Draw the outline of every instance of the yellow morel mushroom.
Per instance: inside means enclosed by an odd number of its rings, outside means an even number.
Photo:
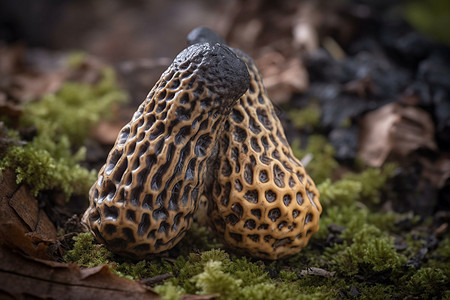
[[[298,159],[292,153],[279,120],[263,86],[261,75],[252,59],[241,51],[229,47],[213,32],[205,28],[199,28],[189,33],[188,40],[192,45],[180,53],[158,81],[131,120],[121,131],[114,146],[90,191],[90,205],[83,218],[100,242],[113,252],[133,258],[142,258],[171,248],[181,239],[189,228],[201,197],[206,198],[208,203],[208,217],[212,228],[225,245],[236,251],[262,258],[276,259],[297,253],[306,245],[312,234],[318,230],[319,217],[322,210],[317,189]]]
[[[147,98],[140,106],[130,121],[120,132],[115,144],[90,191],[90,205],[82,218],[90,227],[99,242],[104,243],[108,249],[118,254],[134,258],[142,258],[171,248],[182,238],[191,225],[193,216],[198,206],[198,199],[204,191],[204,175],[207,161],[223,128],[223,123],[238,99],[249,88],[249,76],[246,66],[228,47],[215,43],[201,43],[189,47],[179,54],[150,92]]]
[[[209,165],[207,185],[205,193],[208,203],[208,214],[212,228],[225,245],[234,250],[256,257],[271,259],[277,259],[297,253],[307,244],[312,234],[318,231],[322,208],[319,202],[319,193],[313,181],[307,174],[301,163],[294,155],[286,139],[282,125],[264,88],[261,76],[254,62],[249,56],[238,50],[232,49],[247,65],[251,78],[249,90],[244,94],[233,108],[224,125],[224,130],[220,139],[217,159]],[[209,40],[221,40],[206,27],[193,30],[188,37],[190,43]]]

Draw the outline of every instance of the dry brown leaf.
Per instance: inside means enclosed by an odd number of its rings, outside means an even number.
[[[109,121],[103,120],[99,122],[99,124],[94,128],[93,133],[93,138],[100,143],[106,145],[110,145],[114,144],[119,133],[122,128],[125,124],[123,122],[119,121]]]
[[[12,223],[7,223],[2,220],[0,224],[0,245],[2,245],[20,252],[32,257],[43,259],[49,259],[48,252],[48,244],[43,241],[37,242],[31,237],[26,235],[23,229],[20,225]]]
[[[263,77],[265,87],[273,102],[278,104],[288,102],[294,93],[303,93],[308,89],[309,83],[309,79],[308,74],[300,59],[297,58],[287,59],[277,52],[268,52],[256,60],[256,64],[257,64]]]
[[[0,114],[16,118],[22,114],[22,105],[30,101],[36,100],[47,94],[56,92],[61,86],[66,77],[66,73],[60,70],[42,71],[36,69],[28,63],[30,56],[24,47],[16,46],[9,46],[7,47],[0,47]]]
[[[34,100],[38,99],[49,93],[53,93],[60,89],[61,86],[65,79],[65,74],[62,72],[57,72],[53,73],[47,73],[49,74],[41,73],[31,74],[27,73],[21,74],[16,75],[11,78],[11,86],[6,89],[9,96],[20,101],[20,103],[25,103]]]
[[[142,299],[158,299],[158,295],[143,284],[138,282],[119,277],[111,272],[108,266],[105,265],[82,270],[76,264],[61,263],[37,259],[21,255],[16,252],[12,251],[8,247],[0,246],[0,253],[0,295],[6,295],[16,299],[30,298],[37,299]]]
[[[370,166],[378,167],[382,165],[390,154],[405,157],[412,152],[420,148],[427,148],[433,150],[438,150],[434,138],[434,128],[433,121],[427,112],[415,107],[404,107],[396,103],[391,103],[367,114],[362,118],[358,155]]]
[[[26,185],[18,185],[16,182],[16,177],[13,171],[9,169],[7,169],[0,174],[0,219],[2,223],[15,224],[34,239],[38,243],[43,242],[50,243],[54,243],[56,239],[56,230],[53,224],[43,210],[39,208],[38,202],[32,195],[29,189]]]
[[[37,205],[37,200],[32,197],[25,186],[17,186],[14,174],[11,170],[6,170],[1,174],[0,189],[0,270],[0,295],[18,299],[28,298],[39,299],[79,299],[83,298],[96,299],[118,298],[123,299],[157,299],[157,294],[146,288],[144,284],[118,277],[110,271],[108,266],[101,266],[81,270],[78,265],[54,262],[49,259],[48,251],[50,246],[54,245],[56,233],[53,226],[44,213]]]

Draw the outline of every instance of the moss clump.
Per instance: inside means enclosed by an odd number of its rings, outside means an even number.
[[[73,193],[80,194],[85,194],[96,177],[96,172],[87,170],[78,164],[84,159],[85,148],[81,148],[73,155],[70,153],[67,139],[61,139],[60,143],[55,143],[49,140],[45,141],[38,137],[32,142],[24,146],[13,146],[9,147],[4,157],[0,162],[0,172],[7,168],[11,168],[15,171],[17,183],[24,182],[30,186],[35,196],[42,190],[51,190],[53,189],[62,191],[65,195],[69,196]]]
[[[190,279],[202,272],[209,261],[216,261],[221,262],[226,269],[230,263],[230,259],[228,254],[222,250],[213,249],[213,250],[203,252],[201,255],[191,253],[186,260],[182,260],[177,263],[174,272],[175,277],[169,280],[174,284],[182,287],[187,293],[194,294],[197,290],[195,283]],[[182,264],[178,263],[182,261]]]
[[[330,179],[327,179],[317,186],[320,193],[320,201],[323,206],[347,206],[352,204],[359,199],[363,188],[361,182],[355,180],[343,179],[332,183]]]
[[[230,257],[227,253],[222,250],[212,250],[206,251],[201,254],[191,254],[188,260],[184,262],[183,267],[176,266],[173,270],[174,276],[161,286],[157,288],[158,291],[172,293],[172,286],[182,287],[185,293],[196,294],[220,294],[219,299],[280,299],[293,298],[297,294],[295,290],[290,289],[288,284],[277,280],[271,279],[263,264],[254,263],[245,258]]]
[[[409,291],[415,296],[429,299],[434,297],[438,297],[442,296],[448,284],[448,278],[441,269],[427,268],[421,268],[411,276],[407,284]]]
[[[75,242],[73,249],[67,252],[64,257],[65,261],[70,262],[75,262],[80,265],[84,267],[92,267],[103,264],[108,264],[112,256],[110,252],[104,247],[94,243],[94,236],[90,233],[81,233],[76,236],[72,238]]]
[[[103,264],[108,264],[113,272],[120,276],[136,280],[152,277],[158,275],[172,272],[173,268],[172,264],[160,258],[155,258],[151,260],[142,260],[138,262],[124,261],[113,254],[103,246],[96,243],[93,234],[89,232],[87,233],[80,233],[72,239],[75,241],[73,248],[67,252],[63,259],[68,262],[73,262],[85,267],[91,267]]]
[[[238,291],[241,290],[242,280],[240,279],[233,278],[230,274],[223,272],[222,263],[221,261],[208,261],[205,266],[203,272],[193,277],[192,280],[194,282],[199,294],[218,294],[225,299],[240,299],[239,296],[240,296]]]
[[[101,79],[97,84],[74,83],[70,82],[64,83],[59,91],[54,94],[47,95],[40,100],[30,103],[23,108],[24,113],[20,120],[21,126],[28,128],[32,127],[37,129],[37,135],[29,142],[25,146],[13,145],[7,148],[0,162],[0,172],[8,168],[14,169],[18,183],[24,182],[31,187],[32,191],[36,196],[41,190],[55,190],[62,191],[68,198],[72,193],[79,194],[86,194],[90,186],[95,180],[96,172],[87,170],[79,164],[84,160],[86,149],[82,145],[94,125],[102,118],[108,115],[112,104],[125,100],[125,94],[118,89],[112,69],[105,68],[102,73]],[[10,136],[18,138],[18,134],[10,130]]]
[[[396,164],[387,164],[380,168],[369,168],[358,174],[354,173],[349,173],[344,176],[345,179],[353,180],[353,181],[361,183],[361,192],[360,190],[361,201],[368,204],[376,204],[380,203],[379,191],[384,187],[388,179],[392,177],[396,168]]]
[[[360,230],[353,237],[351,245],[345,249],[340,254],[335,260],[340,268],[339,267],[339,272],[347,275],[353,275],[358,273],[363,274],[370,274],[398,268],[406,263],[406,257],[397,253],[394,249],[392,241],[388,237],[384,236],[378,228],[372,225],[364,224]]]
[[[161,299],[164,300],[176,300],[181,299],[182,295],[186,293],[185,292],[184,289],[178,286],[173,285],[170,281],[167,284],[161,285],[155,287],[154,290],[161,295]]]
[[[381,170],[372,169],[368,169],[358,174],[352,173],[347,174],[343,179],[333,182],[333,184],[329,178],[317,186],[321,196],[320,200],[324,210],[323,214],[320,221],[321,228],[314,238],[325,238],[329,233],[327,227],[332,224],[340,226],[345,229],[342,235],[343,238],[350,239],[362,228],[364,224],[370,224],[386,230],[392,229],[396,220],[402,217],[392,212],[386,213],[371,212],[364,203],[378,203],[375,199],[379,199],[379,193],[386,184],[387,180],[392,176],[394,167],[395,166],[389,165]]]

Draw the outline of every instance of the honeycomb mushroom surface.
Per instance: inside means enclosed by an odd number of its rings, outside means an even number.
[[[162,75],[145,100],[139,107],[128,124],[121,130],[105,164],[99,172],[97,180],[90,190],[90,205],[82,219],[89,225],[97,240],[105,244],[107,248],[118,254],[134,258],[142,258],[171,248],[182,238],[191,225],[193,215],[198,205],[198,199],[204,191],[204,177],[207,159],[214,153],[213,149],[223,128],[224,121],[239,98],[249,87],[249,76],[246,65],[227,47],[216,43],[203,43],[190,46],[179,54],[171,65]]]
[[[249,90],[244,94],[233,108],[224,125],[224,130],[220,138],[218,156],[209,168],[210,177],[205,193],[208,203],[208,214],[211,226],[224,244],[235,251],[266,259],[277,259],[297,253],[307,244],[312,234],[319,230],[319,219],[322,209],[319,200],[319,193],[312,179],[307,174],[301,163],[294,155],[288,143],[281,123],[263,85],[261,76],[253,60],[243,52],[233,49],[236,54],[247,64],[251,78]],[[190,43],[207,39],[211,34],[207,29],[191,35]]]

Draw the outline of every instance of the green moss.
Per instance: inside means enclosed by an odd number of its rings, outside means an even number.
[[[448,286],[449,282],[448,278],[441,269],[421,268],[411,276],[407,285],[410,292],[415,296],[429,299],[433,297],[441,297]]]
[[[221,262],[224,267],[228,267],[231,262],[229,256],[225,251],[217,249],[212,250],[203,252],[201,255],[192,253],[189,255],[187,260],[182,260],[178,263],[176,268],[174,270],[174,276],[171,280],[174,284],[183,287],[187,293],[195,293],[197,290],[195,283],[191,281],[191,278],[201,273],[204,269],[206,265],[209,261],[216,261]]]
[[[347,173],[342,179],[332,183],[329,177],[317,186],[321,195],[320,200],[323,206],[327,206],[332,204],[340,206],[352,204],[356,201],[360,201],[365,203],[374,204],[379,203],[379,194],[380,192],[386,184],[387,180],[392,177],[395,166],[396,165],[388,164],[381,169],[369,168],[360,173]]]
[[[123,102],[126,98],[125,94],[118,88],[113,70],[109,68],[104,68],[102,72],[101,80],[95,84],[91,84],[71,82],[66,82],[57,93],[45,95],[41,100],[29,103],[24,109],[24,114],[20,121],[25,126],[36,126],[38,130],[39,135],[45,135],[56,142],[58,142],[61,136],[66,137],[72,146],[80,146],[88,136],[92,127],[101,119],[111,114],[111,106],[116,103]]]
[[[300,109],[293,109],[289,110],[289,117],[296,128],[300,129],[310,129],[317,128],[320,124],[321,113],[319,105],[315,102],[311,102],[309,105],[304,108]]]
[[[118,263],[114,263],[112,260],[110,263],[115,271],[120,275],[124,277],[128,277],[131,279],[136,279],[138,280],[152,277],[163,274],[171,274],[173,270],[172,264],[165,260],[161,258],[154,258],[150,260],[142,260],[138,262],[125,261]]]
[[[186,293],[183,288],[173,285],[172,282],[167,282],[166,284],[160,285],[155,287],[154,290],[161,295],[161,299],[164,300],[176,300],[181,299],[181,296]]]
[[[442,257],[445,261],[450,263],[450,236],[448,235],[439,243],[439,247],[436,250],[436,254]]]
[[[94,241],[95,239],[91,232],[86,233],[80,233],[72,239],[75,241],[73,248],[66,253],[64,257],[65,261],[76,263],[84,267],[91,267],[103,264],[108,264],[111,268],[113,272],[122,277],[138,280],[146,278],[150,278],[161,274],[172,273],[174,268],[172,264],[161,258],[156,257],[151,260],[142,260],[138,262],[133,262],[116,257],[108,250]]]
[[[174,276],[157,289],[163,293],[172,293],[173,286],[177,286],[187,293],[194,294],[220,294],[219,299],[283,299],[289,296],[294,298],[296,289],[292,289],[287,280],[275,279],[270,278],[262,262],[252,262],[244,257],[239,257],[231,256],[222,250],[215,249],[215,250],[206,251],[201,254],[190,254],[188,260],[178,260],[174,263],[173,270]],[[284,279],[290,276],[283,273]],[[292,272],[291,277],[296,275]]]
[[[429,259],[424,266],[430,268],[437,270],[441,270],[445,276],[447,281],[447,286],[450,286],[450,236],[447,232],[447,234],[439,244],[436,250],[429,257]]]
[[[391,299],[395,293],[395,287],[392,285],[373,284],[369,283],[356,283],[355,285],[360,294],[360,299],[380,300]]]
[[[338,163],[334,158],[335,151],[333,147],[327,141],[325,137],[318,135],[311,135],[309,138],[307,147],[303,151],[300,147],[300,143],[297,139],[292,143],[291,147],[295,156],[300,159],[304,158],[308,154],[312,154],[313,158],[309,164],[306,167],[308,173],[313,179],[316,184],[318,184],[332,177],[333,171],[338,167]]]
[[[448,278],[444,270],[438,267],[433,268],[429,267],[419,273],[411,268],[405,269],[406,258],[394,250],[392,242],[386,234],[374,226],[365,224],[359,228],[351,239],[318,252],[308,247],[294,258],[282,261],[277,261],[267,264],[258,260],[253,261],[244,257],[231,256],[225,251],[217,249],[181,256],[170,262],[163,258],[157,258],[135,262],[124,261],[120,262],[104,248],[94,243],[91,233],[80,234],[77,238],[73,250],[69,251],[65,257],[66,261],[73,261],[86,266],[108,263],[118,275],[132,279],[140,279],[168,273],[173,274],[171,278],[154,289],[161,294],[163,299],[180,299],[182,294],[220,294],[219,299],[332,299],[340,295],[350,295],[353,288],[362,299],[382,299],[397,295],[402,298],[410,295],[427,298],[445,294]],[[315,275],[300,275],[301,271],[307,269],[314,257],[325,262],[321,267],[336,271],[334,277],[323,277]],[[445,254],[447,250],[447,242],[444,242],[437,252]],[[381,278],[378,280],[362,281],[357,278]],[[300,257],[306,260],[305,264],[300,262]],[[282,268],[278,273],[272,271]]]
[[[360,198],[361,193],[363,189],[361,182],[345,179],[332,183],[330,179],[327,179],[317,186],[320,193],[320,201],[323,206],[327,207],[332,205],[335,206],[347,206],[353,203]]]
[[[87,267],[92,267],[97,266],[103,264],[108,264],[112,256],[110,252],[104,247],[94,243],[94,236],[90,233],[81,233],[72,238],[75,242],[73,249],[67,252],[64,257],[65,261],[70,262],[74,262],[82,266]]]
[[[248,285],[252,285],[266,282],[269,278],[268,274],[265,269],[264,265],[251,262],[245,257],[239,258],[233,257],[232,263],[228,265],[227,272],[232,273],[234,277],[243,280]]]
[[[80,148],[75,155],[71,155],[68,150],[66,140],[62,139],[61,143],[57,144],[48,141],[47,146],[41,146],[44,142],[39,137],[25,146],[15,146],[9,147],[4,157],[0,162],[0,172],[10,167],[15,171],[17,183],[25,183],[30,186],[35,196],[42,190],[49,190],[53,189],[62,191],[68,196],[73,193],[78,194],[86,194],[89,188],[95,180],[96,176],[96,172],[87,170],[78,164],[84,159],[85,152],[85,148]]]
[[[239,257],[231,256],[220,250],[213,250],[197,254],[191,254],[187,260],[180,260],[180,264],[174,267],[174,278],[163,285],[181,286],[186,293],[218,293],[222,295],[219,299],[247,298],[254,299],[274,298],[315,299],[334,298],[345,295],[349,297],[355,293],[362,299],[385,299],[393,296],[406,297],[413,295],[425,295],[423,291],[414,291],[407,287],[409,283],[417,280],[412,269],[406,266],[407,258],[416,253],[415,249],[397,253],[390,235],[397,230],[394,223],[406,216],[388,212],[374,211],[378,202],[372,198],[378,197],[394,167],[388,166],[378,171],[370,169],[358,174],[353,174],[333,183],[328,180],[319,185],[324,210],[321,220],[321,228],[318,234],[314,235],[309,246],[293,257],[268,264]],[[440,279],[440,285],[447,282],[446,265],[442,258],[449,250],[448,243],[442,242],[436,252],[437,258],[428,263],[440,271],[432,277]],[[323,243],[330,233],[327,227],[332,224],[339,225],[344,229],[339,236],[342,241],[321,249],[313,246]],[[323,277],[316,275],[299,275],[306,269],[311,266],[334,272],[334,277]],[[434,287],[426,285],[423,290],[432,295]],[[363,202],[372,205],[366,207]],[[362,188],[368,183],[370,187]],[[224,287],[220,282],[226,283]]]
[[[300,291],[293,290],[286,286],[281,286],[274,283],[262,283],[251,286],[247,286],[243,288],[238,299],[259,299],[263,300],[266,299],[270,300],[289,299],[301,299],[303,298]]]
[[[297,280],[298,279],[298,275],[295,272],[282,270],[282,271],[279,272],[278,279],[282,281],[287,283],[289,282],[293,282]]]
[[[366,203],[375,204],[380,203],[379,192],[385,185],[387,180],[393,176],[396,166],[395,164],[385,164],[381,169],[375,168],[369,168],[360,173],[349,173],[344,176],[345,179],[353,180],[353,181],[361,183],[361,187],[360,200]]]
[[[106,117],[111,111],[110,106],[125,99],[125,94],[118,89],[112,69],[105,68],[102,73],[101,79],[97,84],[74,83],[70,82],[64,83],[57,93],[44,96],[42,100],[31,102],[23,108],[24,113],[20,120],[21,126],[37,128],[37,136],[24,146],[14,145],[9,147],[0,162],[0,172],[8,168],[14,169],[18,183],[24,182],[31,187],[32,191],[36,196],[41,190],[51,190],[62,191],[68,198],[72,193],[86,195],[89,188],[95,180],[96,173],[80,166],[85,157],[86,149],[81,146],[89,135],[92,128],[100,119]],[[19,136],[10,131],[10,137]]]
[[[380,190],[385,186],[387,180],[392,176],[394,167],[393,165],[388,165],[381,170],[368,169],[359,174],[351,173],[345,175],[343,179],[333,182],[329,178],[317,186],[320,193],[320,199],[324,212],[321,217],[320,224],[320,230],[313,238],[325,238],[329,233],[327,227],[332,224],[340,226],[346,229],[341,237],[351,239],[360,229],[365,224],[369,224],[374,225],[385,230],[392,230],[395,223],[401,216],[392,212],[387,213],[375,212],[371,212],[364,203],[374,204],[378,203]]]
[[[406,263],[406,258],[395,251],[392,242],[388,237],[384,236],[378,228],[372,225],[365,224],[354,236],[353,239],[352,244],[342,252],[341,256],[337,257],[336,261],[340,267],[339,271],[347,275],[353,275],[359,272],[362,273],[380,272],[388,270],[392,270],[398,268]]]
[[[201,294],[220,294],[219,299],[283,299],[294,298],[296,295],[295,290],[289,289],[287,284],[278,284],[269,278],[268,275],[263,273],[262,269],[255,264],[245,260],[241,261],[239,259],[232,264],[228,263],[225,267],[221,261],[215,261],[211,260],[206,263],[202,272],[191,279],[195,284],[197,289],[196,293]],[[253,270],[257,274],[252,274]]]
[[[82,51],[72,51],[68,56],[66,62],[69,69],[75,69],[81,66],[88,58],[88,54]]]
[[[193,277],[192,280],[195,284],[199,294],[219,294],[222,299],[239,299],[239,292],[241,289],[242,284],[242,280],[234,278],[229,274],[222,271],[222,262],[218,261],[210,261],[206,263],[206,264],[203,272]]]

